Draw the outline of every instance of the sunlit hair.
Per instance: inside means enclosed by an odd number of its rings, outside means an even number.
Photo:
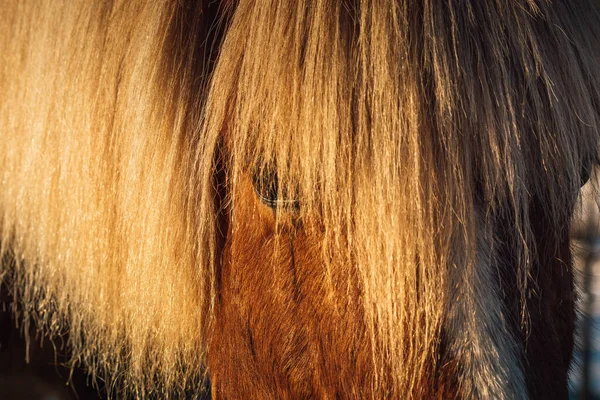
[[[201,379],[217,290],[215,275],[219,262],[215,178],[217,159],[226,166],[227,203],[244,202],[232,194],[243,175],[277,174],[279,198],[297,200],[296,210],[278,209],[277,218],[294,218],[296,227],[321,238],[323,279],[327,281],[333,268],[348,269],[348,286],[327,285],[333,299],[350,295],[349,285],[358,285],[374,363],[373,389],[416,396],[437,362],[442,322],[456,314],[469,315],[460,331],[475,349],[472,353],[451,342],[457,358],[469,366],[485,333],[476,322],[481,316],[475,288],[482,285],[476,266],[481,237],[492,238],[500,228],[519,267],[519,291],[523,297],[533,284],[527,271],[536,254],[529,213],[534,203],[558,236],[566,230],[579,185],[581,168],[596,156],[600,117],[600,83],[598,71],[598,18],[590,2],[530,0],[490,1],[381,0],[377,1],[242,0],[219,5],[160,2],[18,1],[2,4],[0,15],[0,223],[4,273],[15,291],[22,322],[34,322],[50,336],[68,332],[74,364],[81,363],[108,382],[140,395],[194,389]],[[461,388],[466,398],[482,391],[476,382]],[[499,257],[491,238],[484,242],[492,259]],[[523,300],[520,324],[526,329],[527,309]],[[501,386],[504,372],[500,366],[494,384]],[[500,298],[499,288],[491,288],[491,298]],[[508,397],[519,388],[503,388]]]

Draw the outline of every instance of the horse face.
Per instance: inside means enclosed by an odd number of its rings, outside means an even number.
[[[356,396],[371,393],[370,381],[375,373],[370,353],[370,342],[365,333],[360,304],[360,290],[357,286],[347,287],[352,270],[338,260],[331,267],[331,276],[324,275],[325,264],[321,249],[322,235],[305,232],[292,215],[284,216],[285,220],[276,221],[275,212],[258,197],[251,179],[247,178],[239,183],[236,203],[228,212],[235,216],[229,225],[221,259],[219,303],[217,307],[214,332],[210,344],[208,364],[213,382],[213,393],[218,396],[235,397],[250,393],[267,397],[299,397],[326,396],[331,393],[343,393]],[[232,364],[245,366],[239,369]]]

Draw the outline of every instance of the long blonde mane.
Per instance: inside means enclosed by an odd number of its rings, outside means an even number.
[[[245,174],[276,170],[280,184],[279,195],[299,198],[301,228],[322,237],[324,280],[333,268],[347,268],[357,278],[376,370],[373,388],[394,388],[394,395],[415,393],[437,362],[441,326],[456,301],[473,311],[463,334],[476,345],[484,334],[477,326],[478,248],[484,235],[491,259],[497,257],[493,236],[501,219],[518,263],[521,297],[533,284],[528,269],[535,257],[530,208],[537,202],[557,234],[567,229],[582,166],[596,155],[600,125],[599,19],[590,2],[545,1],[306,1],[243,0],[221,4],[217,17],[206,6],[164,1],[46,1],[18,0],[0,5],[0,254],[11,261],[1,268],[15,292],[21,319],[55,337],[68,331],[73,361],[113,385],[141,396],[194,389],[201,380],[217,294],[218,254],[214,180],[216,158],[222,157],[227,167],[227,186],[233,189]],[[331,294],[342,295],[347,288],[330,286]],[[527,310],[523,303],[521,325],[527,326]],[[245,201],[230,195],[228,202]]]

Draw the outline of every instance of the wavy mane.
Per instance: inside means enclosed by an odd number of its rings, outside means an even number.
[[[279,228],[294,218],[296,227],[321,238],[323,281],[331,279],[332,269],[348,271],[348,285],[326,285],[333,299],[349,296],[351,286],[357,285],[375,367],[373,390],[419,397],[418,390],[444,361],[437,356],[442,345],[461,363],[459,391],[467,398],[500,393],[514,399],[525,385],[510,369],[519,363],[518,349],[498,360],[498,351],[513,339],[508,328],[489,341],[489,318],[528,329],[527,296],[536,286],[530,267],[538,255],[533,218],[548,220],[548,237],[563,237],[568,227],[583,168],[597,157],[600,121],[599,20],[592,2],[530,0],[492,1],[390,0],[306,1],[172,2],[124,2],[50,1],[14,1],[3,5],[0,15],[0,253],[14,261],[2,267],[16,294],[21,319],[56,337],[68,331],[74,365],[81,364],[113,386],[140,396],[196,389],[201,380],[218,296],[219,233],[215,180],[219,164],[226,165],[227,204],[245,201],[232,193],[245,175],[277,173],[279,200],[296,199],[300,205],[294,212],[281,207],[276,214]],[[497,301],[505,289],[488,282],[480,263],[493,264],[505,248],[511,248],[517,270],[519,319],[513,320]]]

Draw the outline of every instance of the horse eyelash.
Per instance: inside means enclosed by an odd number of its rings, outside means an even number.
[[[280,209],[297,210],[299,209],[299,200],[296,198],[278,198],[279,194],[279,181],[276,172],[266,170],[268,171],[265,173],[254,173],[252,178],[255,194],[262,203],[274,210]]]

